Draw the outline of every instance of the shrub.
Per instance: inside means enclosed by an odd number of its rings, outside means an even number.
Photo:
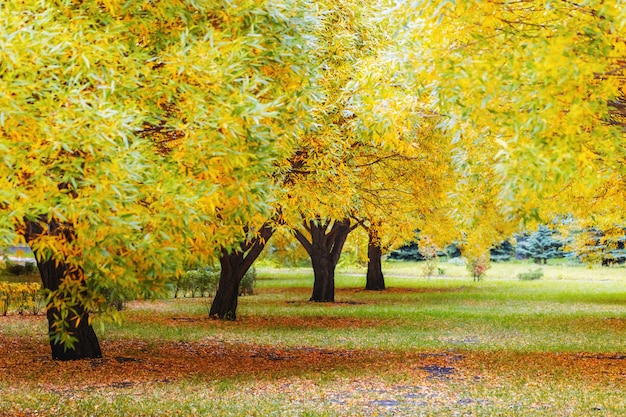
[[[17,276],[22,275],[29,275],[35,273],[36,269],[36,263],[27,261],[23,264],[6,259],[4,262],[4,269],[8,274]]]
[[[527,271],[529,272],[519,273],[517,276],[519,280],[537,280],[543,277],[543,270],[540,268],[536,268],[538,269]]]
[[[200,268],[186,271],[178,280],[174,291],[175,299],[180,292],[184,298],[188,296],[194,298],[197,294],[201,297],[207,297],[214,296],[219,284],[220,274],[220,270],[211,266],[207,266]],[[240,283],[238,295],[253,295],[257,277],[255,268],[250,268],[243,277]]]
[[[106,306],[115,308],[118,312],[124,309],[126,302],[137,299],[138,297],[136,293],[126,288],[118,287],[109,287],[105,288],[101,288],[99,291],[102,295],[104,297]]]
[[[45,303],[45,298],[41,289],[41,285],[37,283],[16,283],[0,282],[0,314],[7,315],[9,311],[14,310],[20,315],[29,313],[35,315],[39,314],[43,310]]]
[[[468,259],[466,267],[472,276],[474,281],[481,281],[486,272],[490,267],[489,257],[486,255],[482,255],[477,258]]]
[[[239,290],[239,295],[253,295],[256,282],[257,276],[255,268],[250,268],[246,273],[242,279],[240,283]]]
[[[186,271],[179,279],[176,286],[175,297],[177,297],[180,290],[184,297],[190,295],[193,299],[198,293],[201,297],[206,296],[210,296],[215,293],[219,280],[219,270],[214,268],[211,266],[204,266],[206,267]]]

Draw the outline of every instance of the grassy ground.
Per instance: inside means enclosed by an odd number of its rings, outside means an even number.
[[[472,282],[462,265],[440,264],[443,276],[422,277],[423,265],[415,263],[389,263],[385,265],[387,292],[364,292],[363,268],[343,268],[337,275],[337,304],[308,303],[313,278],[310,269],[259,268],[257,294],[240,298],[238,322],[216,322],[207,318],[208,301],[199,298],[130,303],[123,325],[109,325],[98,331],[105,355],[103,359],[65,363],[51,362],[45,336],[46,323],[43,317],[0,317],[0,415],[132,416],[137,415],[260,415],[299,416],[403,415],[552,416],[626,416],[626,270],[622,268],[591,269],[563,264],[543,266],[545,277],[537,281],[519,281],[516,274],[536,268],[528,264],[494,264],[483,282]]]

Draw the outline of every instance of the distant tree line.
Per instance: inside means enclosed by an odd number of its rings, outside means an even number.
[[[490,260],[497,262],[503,262],[515,259],[520,260],[531,259],[538,264],[546,264],[548,259],[559,258],[570,258],[583,263],[599,263],[603,266],[626,263],[626,251],[624,242],[626,241],[625,229],[619,227],[617,230],[605,231],[595,228],[576,231],[566,236],[551,228],[546,225],[540,225],[537,230],[531,233],[522,233],[516,234],[510,239],[504,241],[490,249]],[[418,240],[409,243],[390,253],[389,258],[394,260],[421,261],[426,259],[419,250]],[[462,255],[456,244],[452,244],[437,252],[438,257],[454,258]]]

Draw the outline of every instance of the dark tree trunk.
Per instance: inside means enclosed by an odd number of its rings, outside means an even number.
[[[220,255],[220,264],[221,268],[218,289],[210,310],[210,316],[216,318],[224,320],[235,320],[238,301],[238,293],[239,285],[247,269],[243,269],[244,254],[238,251],[234,251],[230,252],[223,248]]]
[[[59,310],[55,307],[48,306],[47,313],[51,349],[53,360],[71,360],[103,357],[97,337],[92,327],[89,323],[89,313],[80,305],[74,305],[64,321],[64,326],[68,333],[74,337],[76,341],[71,349],[67,348],[53,337],[56,332],[55,324],[57,317],[61,317]],[[84,272],[79,269],[70,269],[62,260],[54,259],[44,260],[37,251],[35,245],[30,245],[34,253],[42,281],[43,287],[47,290],[54,292],[58,290],[61,284],[66,278],[80,280],[84,280]],[[74,239],[74,234],[72,226],[54,221],[47,222],[47,231],[42,227],[40,223],[27,220],[26,225],[25,239],[29,244],[40,235],[45,234],[52,236],[62,236],[70,241]],[[56,296],[62,296],[58,292]]]
[[[381,261],[382,255],[382,251],[378,237],[374,229],[371,229],[367,231],[369,236],[368,245],[368,266],[366,278],[366,290],[371,290],[380,291],[385,290],[385,285]]]
[[[220,256],[220,264],[221,268],[218,288],[209,313],[210,317],[223,320],[235,320],[238,301],[239,290],[239,286],[244,276],[261,253],[267,242],[274,233],[274,228],[272,224],[268,222],[263,225],[259,232],[254,238],[242,243],[237,250],[229,250],[222,248]]]
[[[334,302],[335,285],[334,280],[335,269],[338,262],[344,245],[348,235],[356,226],[351,226],[349,218],[341,221],[335,221],[328,232],[331,221],[304,221],[304,227],[310,236],[310,241],[299,229],[294,231],[296,237],[306,250],[310,257],[314,273],[314,282],[313,291],[310,301],[321,302]]]
[[[317,251],[317,253],[311,256],[311,260],[314,273],[314,283],[312,295],[309,301],[322,302],[334,302],[335,285],[334,278],[336,264],[331,260],[329,255],[324,251]]]

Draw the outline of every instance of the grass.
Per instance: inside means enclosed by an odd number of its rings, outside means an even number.
[[[0,363],[0,415],[189,415],[227,415],[334,416],[343,415],[614,416],[626,415],[626,277],[624,268],[589,268],[562,263],[543,266],[544,278],[534,281],[519,281],[516,276],[537,266],[523,263],[494,264],[483,282],[473,282],[462,265],[441,263],[445,275],[424,278],[420,263],[386,263],[387,292],[364,292],[364,268],[352,267],[338,270],[336,304],[308,303],[313,279],[310,269],[258,268],[257,295],[240,297],[238,322],[218,322],[207,319],[207,299],[185,299],[130,303],[123,325],[108,325],[98,332],[107,358],[64,365],[48,360],[45,336],[46,324],[43,317],[9,317],[0,321],[0,350],[15,353],[9,362]]]

